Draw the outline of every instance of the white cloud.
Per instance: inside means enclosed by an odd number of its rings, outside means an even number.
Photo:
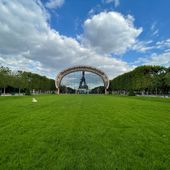
[[[170,49],[170,39],[166,39],[164,40],[155,42],[151,40],[147,41],[136,41],[136,42],[131,49],[132,50],[134,50],[138,52],[143,52],[143,53],[147,51],[155,50],[159,50],[163,52],[169,51]]]
[[[115,7],[119,6],[120,4],[120,0],[105,0],[105,3],[114,3]]]
[[[170,48],[170,38],[165,40],[159,41],[156,43],[156,48],[160,49],[169,48]]]
[[[156,24],[158,23],[154,22],[154,24],[153,22],[150,28],[151,31],[154,31],[156,28]]]
[[[47,21],[49,16],[42,5],[40,1],[31,0],[27,1],[13,0],[14,1],[2,0],[0,2],[0,9],[1,13],[0,18],[0,58],[1,64],[11,67],[15,69],[30,70],[47,75],[54,77],[57,73],[66,67],[76,65],[83,64],[95,66],[104,70],[110,77],[114,77],[118,75],[131,69],[131,67],[127,63],[117,59],[113,58],[108,54],[102,55],[90,48],[84,47],[79,43],[76,39],[61,35],[56,31],[50,28]]]
[[[46,3],[46,7],[50,9],[54,9],[60,7],[64,4],[64,0],[50,0]]]
[[[66,67],[68,67],[72,65],[89,65],[96,66],[104,70],[108,73],[110,77],[115,76],[130,69],[126,62],[112,58],[108,56],[103,56],[93,51],[93,50],[82,47],[80,45],[76,40],[63,36],[62,36],[56,32],[52,31],[48,36],[48,39],[40,46],[42,47],[36,48],[37,49],[31,51],[30,55],[28,57],[35,59],[35,58],[43,64],[44,66],[47,65],[51,68],[57,69],[60,70]]]
[[[81,40],[86,47],[91,48],[96,51],[100,53],[105,53],[122,54],[126,52],[128,48],[130,48],[135,44],[137,37],[141,34],[142,30],[142,28],[137,29],[136,27],[135,29],[133,22],[134,22],[134,18],[130,15],[126,16],[126,17],[121,14],[117,12],[102,12],[98,14],[93,16],[92,18],[88,19],[84,22],[84,33],[81,37]]]
[[[148,65],[158,65],[169,66],[170,64],[170,51],[166,51],[168,52],[164,52],[160,54],[153,53],[151,56],[148,56],[143,58],[139,58],[136,62],[136,64],[138,63]]]
[[[150,29],[152,33],[152,36],[159,36],[159,29],[157,29],[156,25],[157,27],[157,22],[155,22],[151,25]]]
[[[154,42],[151,40],[149,41],[135,41],[137,42],[133,45],[132,50],[136,50],[135,51],[144,53],[145,52],[153,49],[156,47],[154,45],[150,45]]]
[[[156,29],[153,33],[152,35],[154,36],[158,36],[159,34],[159,29]]]

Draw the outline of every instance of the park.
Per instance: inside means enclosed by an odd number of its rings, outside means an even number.
[[[0,119],[0,169],[73,169],[71,170],[80,169],[105,169],[109,170],[114,169],[151,169],[149,170],[161,169],[168,170],[170,166],[170,147],[169,143],[170,135],[170,99],[143,97],[138,97],[97,95],[93,96],[89,95],[41,95],[36,97],[39,103],[31,103],[31,96],[0,97],[0,106],[1,110]]]
[[[140,1],[122,0],[0,0],[0,170],[170,170],[170,28],[170,9],[170,0],[144,0]]]
[[[170,103],[169,92],[170,88],[169,83],[169,68],[157,66],[141,66],[134,69],[133,71],[120,75],[112,80],[109,80],[107,76],[103,71],[93,67],[85,66],[78,66],[65,69],[57,74],[56,80],[28,72],[19,71],[14,74],[9,68],[1,67],[0,77],[3,82],[1,85],[3,93],[0,97],[0,152],[0,169],[67,169],[71,170],[80,169],[84,170],[89,169],[105,169],[109,170],[116,169],[148,169],[152,170],[159,169],[168,170],[170,166],[170,147],[169,143],[170,135]]]

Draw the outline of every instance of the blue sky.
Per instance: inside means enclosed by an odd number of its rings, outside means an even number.
[[[104,70],[111,78],[130,70],[139,65],[145,64],[170,66],[170,28],[170,22],[169,18],[170,14],[170,0],[144,0],[140,1],[134,0],[67,0],[15,0],[11,1],[5,0],[0,0],[0,25],[0,59],[1,65],[8,66],[13,69],[22,69],[31,71],[46,75],[54,78],[57,73],[66,67],[82,64],[95,66]]]
[[[140,40],[145,41],[149,41],[151,40],[155,42],[163,40],[170,37],[170,30],[167,28],[170,28],[170,21],[168,18],[170,15],[169,5],[170,7],[170,1],[166,0],[162,1],[163,0],[144,0],[140,1],[132,0],[123,0],[118,2],[120,3],[116,8],[113,0],[109,3],[105,3],[105,1],[97,0],[92,0],[94,1],[88,0],[84,1],[76,0],[70,0],[66,1],[64,5],[56,10],[49,10],[51,17],[50,23],[51,27],[59,31],[61,34],[73,37],[75,37],[83,32],[83,22],[90,16],[89,11],[94,10],[93,14],[97,14],[103,11],[115,11],[119,12],[124,15],[128,15],[129,14],[135,17],[134,25],[137,27],[142,27],[144,31],[142,33],[139,37]],[[132,62],[136,60],[140,56],[142,57],[144,54],[133,51],[134,52],[130,51],[124,55],[124,60],[128,62]],[[162,52],[158,50],[151,50],[144,55],[150,54],[154,52]],[[156,30],[158,30],[157,34],[153,35]],[[45,4],[47,1],[41,1]],[[57,21],[56,19],[57,16]]]
[[[163,0],[144,0],[140,1],[132,0],[120,0],[120,5],[116,7],[115,8],[114,1],[109,3],[104,3],[104,1],[100,0],[88,0],[84,1],[76,0],[68,0],[70,1],[65,1],[64,5],[61,7],[56,9],[50,10],[49,11],[51,15],[51,20],[50,24],[54,29],[58,30],[61,34],[69,36],[75,37],[77,34],[82,32],[82,27],[84,20],[86,20],[89,16],[89,11],[93,9],[95,10],[95,14],[96,14],[105,10],[110,11],[116,11],[122,13],[123,15],[127,15],[130,14],[135,17],[135,25],[138,27],[143,27],[145,31],[144,32],[141,36],[142,39],[147,39],[151,38],[152,32],[150,29],[153,24],[155,24],[155,28],[160,29],[160,32],[162,32],[162,35],[160,35],[160,38],[163,39],[170,35],[170,33],[168,29],[167,29],[170,24],[170,20],[167,18],[170,16],[170,12],[169,8],[170,4],[170,1],[166,0],[162,1]],[[42,1],[44,4],[48,1]],[[78,28],[74,26],[78,24]]]

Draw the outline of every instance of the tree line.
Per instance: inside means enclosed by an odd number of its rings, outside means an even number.
[[[132,92],[136,94],[147,94],[162,95],[169,94],[170,92],[170,67],[168,68],[161,66],[150,66],[146,65],[144,66],[140,66],[136,68],[132,71],[125,73],[117,77],[110,81],[110,84],[109,91],[113,93],[128,94]],[[39,75],[34,73],[23,71],[12,71],[7,67],[0,66],[0,94],[11,93],[19,93],[30,94],[31,92],[38,93],[53,93],[56,89],[55,85],[55,81],[44,76]],[[100,90],[97,88],[96,88],[91,91],[95,93],[98,92]],[[100,88],[101,92],[102,91],[104,90]],[[63,89],[64,91],[64,86]]]
[[[140,66],[136,68],[132,71],[125,73],[111,80],[110,85],[110,91],[112,91],[112,93],[122,93],[126,94],[132,92],[136,93],[137,94],[144,94],[148,95],[149,94],[158,95],[162,95],[169,94],[170,90],[170,67],[168,68],[161,66],[157,66],[143,65],[145,66]]]
[[[2,94],[9,93],[21,93],[30,94],[31,92],[38,93],[51,93],[55,91],[56,89],[55,85],[55,81],[44,76],[39,75],[34,73],[23,71],[12,71],[7,67],[0,66],[0,93],[4,93]]]

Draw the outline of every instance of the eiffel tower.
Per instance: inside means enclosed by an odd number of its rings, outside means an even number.
[[[79,88],[79,89],[83,89],[88,90],[88,85],[86,83],[85,75],[85,71],[82,71],[82,78],[80,79]]]

